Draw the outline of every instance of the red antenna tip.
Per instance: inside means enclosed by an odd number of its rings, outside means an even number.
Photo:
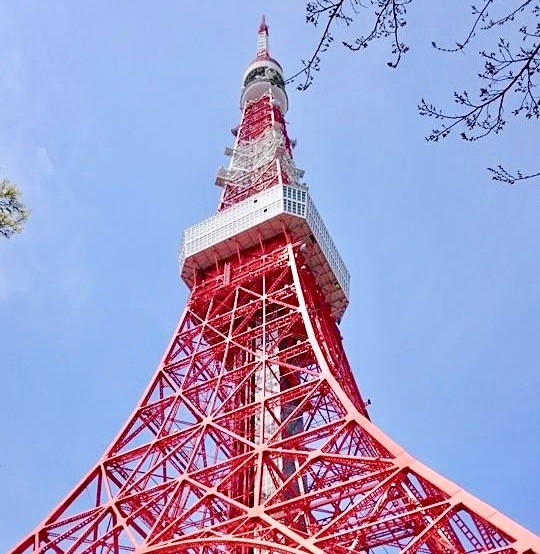
[[[259,32],[264,32],[268,33],[268,27],[266,23],[265,16],[266,15],[262,15],[262,19],[259,28]]]

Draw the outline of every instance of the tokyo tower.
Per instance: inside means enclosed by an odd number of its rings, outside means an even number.
[[[190,290],[187,305],[164,356],[134,412],[101,458],[43,522],[14,548],[12,553],[85,554],[179,554],[383,554],[387,553],[418,554],[540,554],[540,538],[413,458],[372,423],[344,352],[338,324],[348,305],[349,274],[294,162],[284,116],[289,105],[280,64],[269,55],[268,30],[264,17],[258,31],[257,55],[245,72],[241,97],[241,123],[234,129],[235,145],[226,149],[230,165],[217,171],[216,184],[222,188],[217,214],[185,230],[181,254],[181,277]]]

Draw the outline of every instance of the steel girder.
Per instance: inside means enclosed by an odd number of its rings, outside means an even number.
[[[540,550],[538,538],[431,470],[403,451],[370,421],[342,347],[339,331],[302,258],[301,247],[282,235],[209,272],[205,280],[193,290],[177,330],[149,386],[129,420],[98,463],[37,529],[15,548],[13,553],[96,554],[131,552],[144,553],[331,553],[336,554],[392,552],[512,554]]]

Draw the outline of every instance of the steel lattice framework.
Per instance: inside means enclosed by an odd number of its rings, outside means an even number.
[[[19,554],[195,553],[282,554],[474,553],[493,554],[540,553],[539,538],[411,457],[371,422],[346,357],[337,324],[347,306],[348,274],[295,166],[284,119],[287,106],[279,65],[268,55],[267,28],[263,21],[259,30],[258,56],[246,73],[242,98],[243,113],[228,169],[219,169],[217,183],[224,187],[218,214],[185,232],[182,256],[182,275],[191,291],[184,314],[161,362],[138,406],[102,458],[49,516],[12,551]]]

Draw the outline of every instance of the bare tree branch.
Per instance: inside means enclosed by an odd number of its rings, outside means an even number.
[[[303,68],[287,79],[286,83],[294,82],[298,77],[304,75],[303,81],[296,86],[300,90],[306,90],[313,82],[313,72],[320,70],[321,55],[328,50],[334,41],[333,28],[340,23],[348,27],[356,20],[359,13],[359,8],[368,9],[358,0],[318,0],[306,4],[306,22],[317,27],[326,17],[326,23],[319,42],[312,56],[308,61],[302,60]],[[369,34],[359,36],[351,42],[342,41],[343,45],[353,51],[357,51],[367,47],[372,41],[390,38],[393,61],[388,62],[389,66],[395,68],[399,63],[403,54],[410,48],[400,40],[400,31],[406,24],[406,7],[413,0],[369,0],[374,9],[374,23]]]
[[[367,36],[360,36],[352,43],[343,42],[343,44],[351,50],[356,51],[367,47],[372,40],[391,37],[392,41],[391,52],[394,57],[393,61],[387,62],[388,67],[396,68],[401,60],[402,55],[408,51],[409,47],[401,41],[399,34],[401,28],[406,25],[406,6],[412,2],[412,0],[372,0],[371,4],[375,6],[375,21],[371,31]]]
[[[493,180],[499,181],[507,184],[514,185],[516,182],[538,177],[540,176],[540,172],[535,173],[526,175],[522,174],[522,172],[518,170],[513,174],[506,170],[502,165],[498,165],[497,168],[487,168],[489,172],[491,172]]]
[[[428,141],[436,141],[449,135],[456,126],[463,125],[467,130],[462,132],[461,136],[464,140],[473,141],[486,136],[491,133],[499,133],[506,123],[504,112],[504,104],[509,93],[522,93],[520,105],[512,111],[514,116],[524,111],[526,118],[540,117],[540,97],[534,94],[533,78],[540,72],[540,42],[531,49],[522,49],[515,55],[510,50],[509,43],[501,39],[499,43],[499,54],[480,52],[486,60],[483,73],[478,76],[489,83],[480,89],[478,102],[472,101],[468,92],[454,93],[455,102],[470,109],[463,113],[447,114],[432,104],[423,99],[418,107],[420,115],[431,117],[447,122],[435,129],[426,137]],[[517,70],[513,69],[517,64]]]
[[[341,19],[349,24],[351,19],[344,15],[343,10],[343,5],[346,0],[332,1],[321,0],[316,2],[311,2],[307,4],[307,12],[306,21],[317,26],[322,15],[329,15],[320,40],[312,56],[308,62],[302,60],[304,67],[286,80],[286,84],[290,83],[303,74],[305,77],[303,82],[296,87],[300,90],[304,90],[308,88],[313,80],[312,72],[320,70],[320,54],[328,49],[333,39],[330,29],[334,21]],[[350,0],[355,4],[357,0]]]
[[[474,21],[464,42],[456,43],[456,48],[442,48],[434,42],[433,46],[441,51],[452,52],[463,50],[480,31],[485,32],[516,22],[519,16],[525,21],[515,32],[520,35],[522,44],[516,48],[511,46],[510,40],[506,38],[499,38],[496,51],[489,52],[482,50],[479,54],[484,60],[483,70],[478,76],[482,84],[476,96],[467,91],[454,92],[454,101],[465,110],[450,113],[423,99],[418,106],[420,115],[431,117],[440,121],[440,126],[433,129],[426,139],[435,142],[446,137],[454,130],[461,129],[460,136],[467,141],[474,141],[492,134],[500,133],[506,124],[508,115],[517,116],[521,115],[528,119],[538,119],[540,115],[540,94],[538,90],[538,82],[540,74],[540,23],[537,23],[531,31],[527,25],[531,23],[533,17],[540,18],[540,3],[536,0],[522,0],[519,5],[495,18],[489,17],[488,8],[494,8],[499,0],[484,0],[482,7],[472,6]],[[510,184],[540,176],[540,172],[525,175],[519,170],[512,174],[500,165],[495,168],[488,168],[494,180]],[[512,33],[512,25],[507,30]]]
[[[476,17],[472,26],[466,38],[463,42],[456,42],[456,46],[453,48],[446,48],[438,46],[436,42],[432,42],[432,46],[437,49],[441,51],[448,52],[455,52],[464,49],[470,42],[475,35],[478,27],[482,22],[485,22],[488,15],[487,8],[492,4],[494,0],[486,0],[483,8],[479,10],[473,5],[472,8],[473,13]]]
[[[497,20],[489,20],[488,24],[484,28],[484,30],[488,30],[497,25],[501,26],[509,22],[514,20],[515,16],[525,10],[524,9],[532,4],[533,0],[526,0],[520,5],[516,9]],[[538,3],[535,9],[538,10],[539,8]]]
[[[492,51],[481,50],[479,55],[483,61],[483,69],[478,75],[481,85],[477,94],[470,91],[454,92],[453,99],[461,109],[451,113],[422,98],[418,108],[421,115],[435,118],[441,125],[433,130],[425,139],[435,142],[458,130],[465,141],[475,141],[492,134],[498,134],[505,128],[508,116],[523,116],[527,119],[538,119],[540,115],[539,75],[540,69],[540,0],[478,0],[471,8],[473,18],[464,39],[453,47],[442,47],[436,41],[432,42],[433,47],[442,52],[454,52],[466,50],[482,32],[489,39],[494,30],[504,27],[507,36],[518,35],[522,41],[519,47],[515,47],[508,38],[498,38],[496,49]],[[288,79],[288,84],[303,76],[303,81],[297,85],[298,89],[305,90],[312,84],[315,71],[319,71],[322,54],[333,44],[336,27],[340,24],[350,27],[366,20],[365,15],[371,13],[369,32],[358,35],[352,42],[340,41],[343,45],[352,51],[359,51],[379,40],[390,40],[392,60],[386,63],[395,69],[409,48],[402,40],[400,35],[407,22],[407,7],[413,0],[364,0],[365,4],[358,0],[316,0],[306,3],[306,22],[316,27],[324,21],[324,28],[319,42],[311,58],[307,61],[302,61],[304,67]],[[494,179],[512,184],[521,180],[537,177],[537,173],[525,175],[519,171],[511,174],[498,165],[498,169],[488,168]]]

